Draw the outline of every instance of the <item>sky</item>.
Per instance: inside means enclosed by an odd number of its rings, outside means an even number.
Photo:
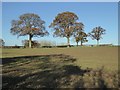
[[[14,0],[2,0],[0,1],[7,2],[36,2],[34,1],[39,2],[50,2],[48,1],[53,2],[118,2],[120,0],[16,0],[18,1]]]
[[[28,36],[22,36],[18,38],[10,33],[11,23],[12,20],[18,20],[20,15],[27,13],[33,13],[38,14],[41,18],[41,19],[45,21],[46,31],[47,29],[50,33],[51,34],[47,37],[33,38],[33,40],[39,40],[37,41],[45,40],[54,42],[57,44],[64,44],[67,42],[67,38],[53,37],[53,34],[52,36],[54,30],[48,27],[58,13],[61,13],[67,11],[75,13],[79,18],[79,20],[78,21],[83,23],[85,26],[84,31],[87,33],[91,32],[94,27],[100,26],[105,29],[106,29],[106,33],[107,34],[103,35],[103,39],[100,40],[100,44],[113,44],[117,45],[118,43],[118,3],[116,2],[2,2],[2,37],[5,42],[5,44],[6,46],[11,45],[22,45],[22,42],[20,41],[28,39]],[[96,44],[96,41],[91,39],[89,36],[88,41],[88,42],[84,44]],[[76,44],[73,38],[70,38],[70,43],[72,44]]]

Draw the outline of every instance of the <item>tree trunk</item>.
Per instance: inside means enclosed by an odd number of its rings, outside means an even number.
[[[70,46],[70,41],[68,36],[67,38],[67,43],[68,47],[67,45],[68,49]]]
[[[99,46],[99,40],[97,40],[97,46]]]
[[[29,35],[29,48],[33,47],[32,46],[32,35]]]
[[[82,42],[83,43],[81,40],[81,46],[83,46]]]
[[[77,44],[77,48],[78,46],[78,42],[76,42]]]

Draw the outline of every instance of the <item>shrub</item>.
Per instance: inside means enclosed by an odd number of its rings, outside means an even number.
[[[35,40],[33,41],[32,42],[32,48],[35,48],[38,47],[36,48],[40,47],[40,43],[37,43],[39,42]],[[25,48],[29,47],[29,40],[23,40],[22,42]]]

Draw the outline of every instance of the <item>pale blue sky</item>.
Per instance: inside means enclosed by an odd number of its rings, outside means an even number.
[[[62,43],[66,43],[66,38],[56,38],[52,36],[52,32],[54,32],[49,28],[48,27],[53,20],[55,16],[59,13],[66,11],[74,12],[79,18],[79,21],[84,23],[85,27],[84,29],[86,33],[90,32],[94,27],[99,26],[104,27],[102,28],[106,29],[106,35],[104,35],[100,42],[101,44],[104,43],[108,43],[117,44],[118,42],[118,3],[116,2],[102,2],[95,2],[76,2],[72,3],[68,2],[59,3],[51,2],[37,2],[33,3],[27,2],[20,3],[16,2],[3,2],[2,5],[2,35],[6,45],[22,45],[21,41],[25,39],[28,39],[28,36],[22,37],[17,38],[17,36],[13,36],[10,32],[11,25],[11,21],[14,19],[17,20],[19,16],[25,13],[35,13],[39,15],[46,23],[45,25],[47,30],[51,33],[50,34],[48,37],[36,38],[32,38],[35,40],[48,40],[55,41],[57,44]],[[96,41],[91,39],[92,38],[88,38],[89,42],[85,43],[86,44],[96,44]],[[76,44],[73,40],[71,37],[71,44]]]

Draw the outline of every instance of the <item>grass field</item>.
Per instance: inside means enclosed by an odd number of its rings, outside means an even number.
[[[73,47],[71,48],[43,48],[23,49],[3,49],[2,52],[3,73],[3,87],[14,88],[31,88],[36,89],[34,88],[49,87],[76,87],[107,87],[116,87],[116,84],[118,80],[116,78],[116,74],[110,73],[112,72],[116,73],[116,71],[118,68],[118,47]],[[104,82],[103,84],[103,82],[100,70],[103,65],[105,74],[104,72],[102,75],[107,78]],[[88,74],[88,78],[86,74],[89,72],[92,74]],[[96,79],[91,80],[91,77]],[[99,84],[94,83],[92,82],[96,82]],[[81,82],[83,80],[84,84]],[[98,70],[99,71],[94,71],[94,70]],[[106,74],[106,73],[106,72],[110,74]],[[99,73],[99,77],[98,75],[97,73]],[[111,77],[112,77],[112,81],[111,81]],[[112,82],[109,84],[107,83]],[[89,71],[91,70],[92,72]]]
[[[106,66],[104,67],[110,70],[113,70],[118,69],[118,47],[83,47],[79,48],[81,47],[77,47],[75,48],[41,48],[37,49],[39,48],[29,49],[3,49],[2,52],[2,57],[5,58],[15,57],[26,56],[42,55],[46,55],[59,54],[70,55],[72,57],[77,59],[76,64],[83,67],[87,67],[94,68],[102,66]]]

